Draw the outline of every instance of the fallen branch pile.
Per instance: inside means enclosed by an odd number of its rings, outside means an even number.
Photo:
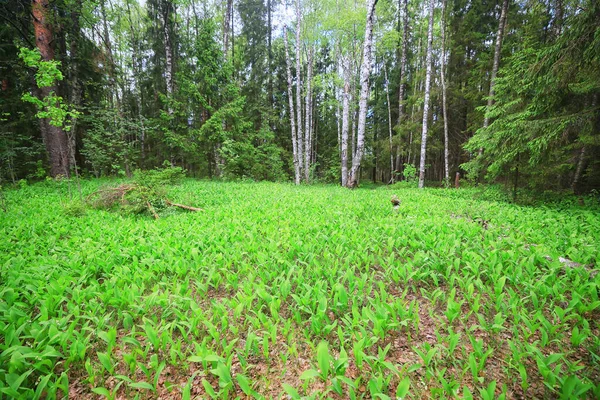
[[[204,209],[183,204],[173,202],[166,197],[166,192],[164,188],[150,187],[133,183],[129,183],[111,187],[102,188],[91,194],[86,199],[87,203],[96,208],[109,209],[113,209],[117,207],[129,210],[135,213],[140,213],[146,211],[152,215],[155,219],[159,219],[159,214],[157,209],[164,209],[165,205],[179,208],[194,212],[202,211]]]

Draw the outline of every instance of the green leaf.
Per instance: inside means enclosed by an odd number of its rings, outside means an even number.
[[[300,375],[300,379],[303,380],[308,380],[320,376],[320,373],[317,371],[313,369],[310,369],[305,371]]]
[[[103,387],[99,387],[97,388],[93,388],[92,391],[93,392],[95,393],[106,397],[109,398],[111,397],[111,394],[109,390]]]
[[[410,387],[410,379],[406,376],[398,385],[396,391],[396,398],[399,400],[403,398],[408,394]]]
[[[330,362],[330,358],[328,350],[328,346],[327,342],[323,341],[318,344],[317,350],[317,359],[319,367],[321,371],[321,376],[323,380],[326,380],[329,374]]]
[[[141,382],[130,383],[129,386],[133,388],[141,389],[145,389],[154,391],[154,387],[149,383],[144,381],[139,381]]]
[[[301,397],[298,392],[295,388],[286,383],[282,383],[284,384],[282,385],[284,390],[292,399],[293,400],[299,400]]]
[[[251,381],[245,376],[241,374],[236,374],[236,379],[239,385],[242,390],[246,395],[250,395],[254,392],[252,389],[251,385]]]

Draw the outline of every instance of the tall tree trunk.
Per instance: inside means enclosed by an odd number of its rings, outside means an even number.
[[[450,185],[449,176],[449,143],[448,124],[447,101],[447,88],[445,64],[446,60],[446,10],[447,0],[443,0],[441,22],[442,52],[440,61],[441,73],[442,97],[442,106],[444,125],[444,178],[446,186]]]
[[[223,22],[223,51],[226,61],[229,57],[228,53],[229,51],[230,24],[233,0],[226,0],[226,7],[225,14]]]
[[[273,57],[272,48],[272,0],[267,0],[267,20],[268,24],[267,26],[268,30],[267,35],[267,67],[268,71],[267,76],[268,81],[267,84],[269,103],[269,105],[272,109],[274,106],[273,83],[272,62]],[[268,118],[271,120],[274,118]]]
[[[426,155],[426,147],[428,132],[428,119],[429,109],[432,68],[432,56],[433,34],[434,10],[434,0],[429,0],[429,17],[428,42],[426,60],[426,71],[425,90],[423,110],[423,119],[421,145],[420,161],[419,176],[419,182],[418,184],[419,188],[424,188]]]
[[[171,28],[172,22],[172,14],[176,11],[171,8],[175,6],[169,1],[163,0],[163,22],[165,54],[165,79],[168,102],[168,113],[171,114],[174,112],[170,103],[174,90],[174,48],[173,37]]]
[[[384,71],[386,87],[386,96],[388,112],[388,127],[389,131],[390,161],[390,179],[389,183],[394,183],[394,165],[393,142],[393,132],[391,118],[391,108],[389,90],[389,83],[387,71],[387,67],[384,60]]]
[[[304,165],[305,182],[309,184],[310,174],[310,162],[312,158],[312,145],[311,140],[312,132],[312,79],[313,67],[312,63],[313,59],[313,50],[310,46],[308,50],[306,87],[305,100],[306,100],[305,107],[305,142]]]
[[[562,30],[564,10],[563,4],[563,0],[556,0],[555,2],[554,19],[552,25],[552,30],[555,37],[555,38],[561,35]]]
[[[582,174],[585,157],[586,150],[586,146],[584,144],[581,148],[578,156],[578,160],[576,169],[574,177],[571,185],[571,189],[575,192],[577,188],[577,185],[580,179]]]
[[[407,61],[408,35],[408,0],[400,0],[399,7],[399,12],[402,8],[402,31],[402,47],[400,60],[399,93],[399,104],[398,125],[400,125],[402,121],[404,113],[404,104],[406,71]]]
[[[70,34],[70,56],[71,60],[70,65],[71,66],[69,79],[71,87],[69,98],[72,105],[77,110],[81,104],[81,86],[79,80],[78,61],[79,63],[78,44],[80,33],[80,28],[79,19],[82,7],[82,0],[76,0],[71,12],[72,28]],[[76,163],[76,146],[77,118],[71,118],[71,129],[68,135],[69,155],[70,162],[77,170]]]
[[[287,81],[287,86],[289,105],[290,118],[292,142],[293,156],[295,184],[299,186],[301,178],[297,144],[297,138],[295,122],[295,118],[293,94],[293,87],[291,69],[291,65],[289,53],[287,26],[284,25],[284,41],[286,61]]]
[[[499,24],[496,36],[494,55],[494,59],[491,73],[490,84],[490,88],[487,102],[486,113],[484,118],[483,129],[487,128],[489,125],[489,118],[488,113],[493,103],[495,81],[499,67],[503,37],[507,16],[509,0],[503,0]],[[482,154],[483,150],[481,147],[478,154]]]
[[[50,176],[55,177],[60,175],[69,176],[69,156],[67,135],[62,128],[52,125],[47,117],[40,120],[40,128],[42,136],[48,155],[50,166]],[[52,28],[49,18],[50,9],[48,0],[33,0],[32,5],[32,14],[36,45],[41,55],[42,61],[53,61],[55,58],[54,50],[52,46],[53,39]],[[38,92],[41,98],[45,98],[53,93],[57,93],[58,87],[55,85],[39,88]]]
[[[350,101],[351,91],[350,87],[351,71],[350,60],[347,56],[342,59],[342,67],[344,78],[344,83],[342,103],[342,117],[341,140],[341,172],[342,186],[346,186],[348,182],[348,146],[349,128],[350,120],[349,116],[350,108]]]
[[[302,165],[302,160],[304,159],[302,121],[302,97],[301,64],[301,54],[300,50],[301,43],[300,39],[301,35],[301,20],[302,16],[301,11],[300,0],[296,0],[296,20],[297,24],[296,29],[296,88],[297,136],[297,148],[299,164]],[[301,175],[303,169],[301,167]]]
[[[349,180],[347,184],[348,187],[356,187],[358,184],[358,174],[364,151],[364,147],[369,88],[369,80],[371,68],[373,27],[377,0],[368,0],[367,5],[367,11],[365,37],[363,51],[363,57],[361,69],[361,75],[360,79],[361,87],[359,106],[358,127],[356,151],[353,157]]]
[[[140,124],[141,131],[140,140],[140,154],[142,163],[145,161],[145,146],[146,136],[142,105],[142,93],[140,80],[142,69],[139,40],[135,32],[129,1],[126,1],[129,23],[132,47],[132,66],[134,74],[134,94],[137,108],[138,120]]]

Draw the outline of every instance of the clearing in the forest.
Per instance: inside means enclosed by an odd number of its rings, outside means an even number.
[[[580,206],[530,208],[475,198],[471,190],[386,188],[349,190],[331,186],[300,186],[266,183],[224,183],[189,180],[170,190],[171,201],[203,208],[197,213],[175,207],[155,208],[160,217],[73,206],[67,202],[68,182],[42,183],[5,192],[5,209],[0,215],[0,399],[68,397],[73,398],[264,398],[423,398],[432,397],[523,398],[600,397],[600,313],[598,261],[600,249],[600,213]],[[98,182],[83,182],[83,196],[98,190]],[[396,209],[389,201],[395,194],[401,203]]]

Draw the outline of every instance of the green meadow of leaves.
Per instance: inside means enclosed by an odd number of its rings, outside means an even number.
[[[73,206],[68,201],[68,182],[43,183],[5,191],[6,212],[0,210],[0,398],[260,398],[453,398],[591,398],[600,396],[600,276],[596,274],[600,248],[600,213],[582,207],[520,207],[506,203],[477,200],[466,190],[388,188],[349,190],[331,186],[295,187],[287,184],[186,181],[169,193],[173,201],[204,208],[195,214],[166,207],[157,221],[149,217]],[[84,195],[97,190],[99,182],[82,182]],[[389,200],[394,193],[403,201],[395,211]],[[559,261],[560,256],[582,265],[573,267]]]

